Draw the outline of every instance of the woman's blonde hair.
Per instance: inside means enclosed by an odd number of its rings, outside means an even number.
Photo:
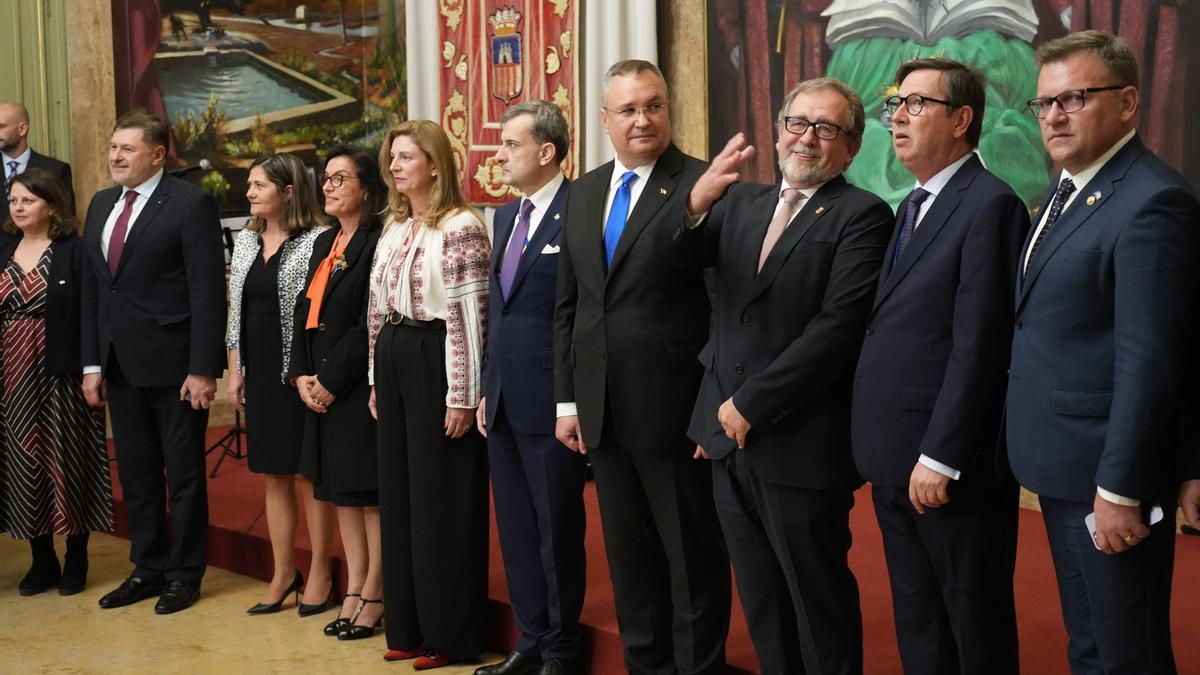
[[[322,212],[318,204],[313,186],[303,162],[291,153],[279,153],[260,157],[252,163],[251,168],[261,167],[268,181],[274,185],[282,197],[288,185],[293,188],[291,200],[285,199],[281,221],[281,227],[288,235],[308,230],[323,221]],[[255,216],[245,228],[258,233],[264,232],[266,224],[265,219]]]
[[[415,215],[408,197],[397,189],[389,168],[391,163],[391,146],[398,136],[407,136],[424,153],[433,166],[435,173],[430,192],[427,211],[420,216],[421,223],[437,229],[447,216],[470,208],[462,192],[449,139],[445,132],[440,126],[429,120],[409,120],[390,130],[386,136],[380,150],[379,161],[381,174],[388,187],[388,204],[393,218],[390,222],[402,222]]]

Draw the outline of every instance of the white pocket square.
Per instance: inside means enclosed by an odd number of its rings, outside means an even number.
[[[561,247],[547,244],[542,250],[541,253],[542,255],[555,254],[559,253]]]

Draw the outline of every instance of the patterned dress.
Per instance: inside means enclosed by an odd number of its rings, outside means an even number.
[[[90,531],[107,531],[112,529],[112,497],[109,464],[105,439],[103,412],[87,405],[81,390],[81,374],[57,376],[45,372],[46,329],[44,320],[52,249],[47,247],[35,267],[26,274],[13,259],[0,270],[0,424],[4,448],[0,449],[0,530],[7,530],[16,538],[26,539],[45,534],[78,534]]]

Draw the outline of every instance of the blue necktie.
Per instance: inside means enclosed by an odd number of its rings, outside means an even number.
[[[932,193],[920,188],[915,188],[908,198],[904,221],[898,239],[893,259],[893,269],[911,240],[921,205]]]
[[[504,254],[499,280],[504,300],[508,299],[526,242],[530,225],[530,216],[534,206],[531,200],[526,199],[522,205],[516,225],[507,248]]]
[[[634,171],[627,171],[621,178],[621,182],[614,197],[604,232],[604,238],[606,257],[606,266],[611,265],[614,254],[627,220],[631,199],[631,183],[638,178]]]

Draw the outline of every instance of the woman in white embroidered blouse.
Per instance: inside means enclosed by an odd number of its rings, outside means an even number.
[[[374,257],[368,309],[369,377],[372,387],[371,404],[378,421],[379,494],[382,524],[388,660],[416,658],[419,670],[474,659],[482,652],[487,594],[488,525],[487,467],[484,440],[472,427],[480,392],[481,362],[487,310],[490,245],[484,225],[463,198],[448,137],[438,125],[425,119],[406,122],[389,132],[380,153],[380,166],[388,166],[390,213]]]
[[[246,611],[251,614],[277,613],[289,594],[296,592],[301,617],[325,610],[332,594],[330,558],[334,517],[333,506],[315,500],[311,483],[301,477],[301,489],[312,548],[308,586],[296,565],[294,548],[298,514],[295,486],[303,437],[305,407],[284,378],[289,366],[296,301],[303,288],[314,240],[326,229],[306,167],[298,157],[286,153],[263,156],[252,164],[246,189],[252,220],[237,236],[230,269],[229,318],[227,332],[229,398],[234,408],[247,414],[248,468],[264,477],[266,514],[274,561],[273,577],[260,602]],[[304,599],[298,596],[304,586]]]

